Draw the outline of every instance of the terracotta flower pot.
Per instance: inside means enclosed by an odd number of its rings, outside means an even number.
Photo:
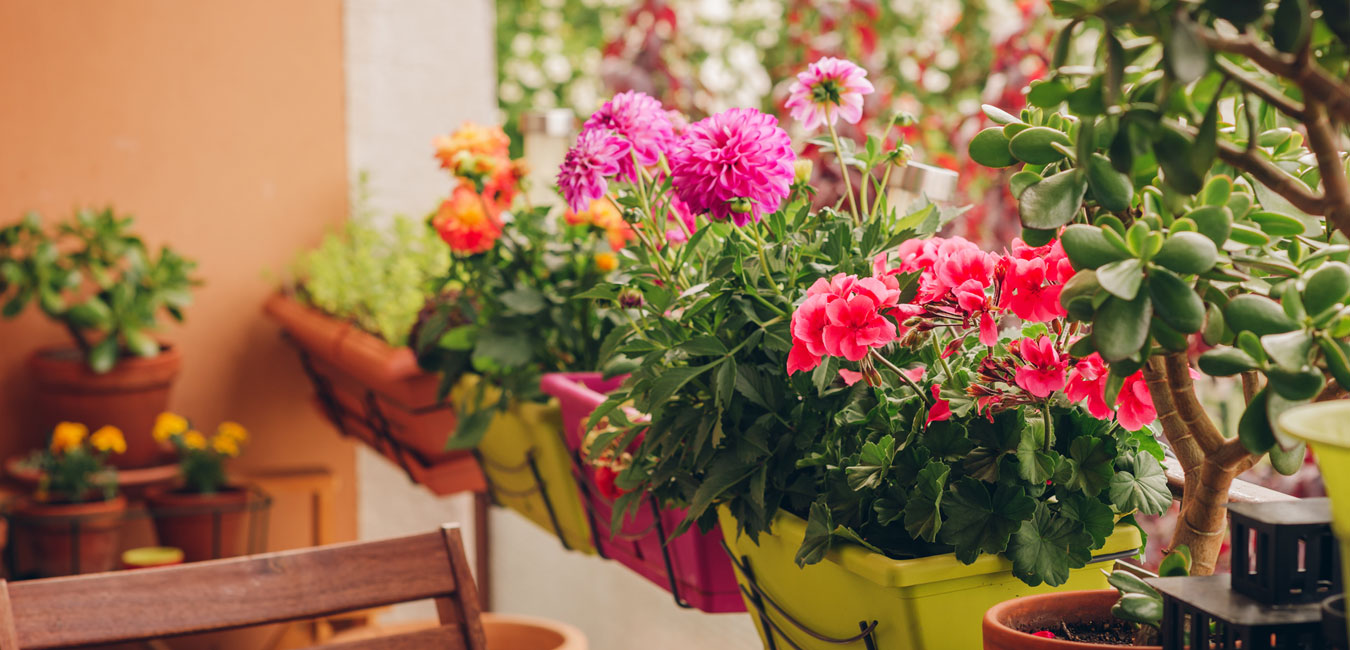
[[[250,522],[248,509],[250,493],[246,488],[229,486],[213,494],[201,494],[162,489],[149,491],[146,496],[146,504],[150,509],[159,545],[182,549],[184,562],[192,562],[238,556],[249,553]]]
[[[1063,623],[1091,623],[1112,621],[1111,607],[1119,600],[1119,593],[1112,589],[1051,593],[1021,597],[1002,602],[987,611],[982,624],[984,650],[1101,650],[1122,648],[1118,645],[1074,642],[1061,639],[1041,638],[1020,630],[1033,628],[1054,631]],[[1138,648],[1162,649],[1158,646],[1132,646]]]
[[[131,469],[162,465],[169,451],[152,438],[154,419],[168,407],[171,387],[181,367],[181,356],[176,348],[167,345],[158,356],[149,358],[129,357],[120,359],[111,371],[101,375],[91,371],[75,348],[66,347],[44,348],[35,351],[28,360],[28,369],[35,386],[36,431],[49,432],[60,421],[82,422],[92,430],[110,424],[122,430],[127,442],[127,452],[110,456],[110,462],[118,468]]]
[[[15,571],[21,577],[52,577],[82,573],[96,573],[110,570],[117,566],[120,535],[127,504],[125,498],[120,496],[111,500],[71,504],[53,504],[24,501],[17,504],[10,514],[10,540],[13,547]]]
[[[539,617],[483,612],[482,621],[488,650],[586,650],[590,647],[583,633],[572,625]],[[437,621],[412,621],[385,625],[369,625],[341,632],[330,639],[328,643],[339,643],[375,640],[383,637],[429,629],[438,626]]]

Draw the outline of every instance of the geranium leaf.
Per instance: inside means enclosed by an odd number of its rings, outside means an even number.
[[[823,501],[816,501],[811,504],[809,511],[804,539],[794,558],[799,567],[819,562],[830,548],[832,528],[830,511]]]
[[[1101,548],[1115,527],[1115,516],[1110,506],[1095,498],[1090,498],[1079,493],[1069,495],[1061,501],[1061,514],[1081,523],[1085,531],[1091,536],[1093,541],[1092,548]]]
[[[992,495],[984,483],[971,478],[965,478],[952,485],[943,504],[943,511],[947,516],[941,531],[942,541],[955,547],[955,558],[967,564],[973,563],[981,553],[996,554],[1004,551],[1007,547],[1011,534],[1018,529],[1023,521],[1029,519],[1035,511],[1035,501],[1019,486],[997,485]]]
[[[941,528],[940,507],[945,488],[946,481],[951,469],[941,462],[931,461],[918,473],[914,488],[910,491],[905,508],[905,528],[912,538],[934,542]]]
[[[859,464],[845,468],[846,479],[850,487],[856,491],[878,487],[888,472],[895,455],[895,448],[894,439],[888,435],[875,442],[867,442],[862,446]]]
[[[1108,490],[1109,499],[1119,512],[1138,511],[1145,514],[1160,515],[1168,509],[1172,502],[1172,497],[1163,468],[1155,457],[1146,451],[1141,450],[1130,454],[1122,455],[1117,464],[1124,468],[1110,479]]]
[[[1105,488],[1113,476],[1115,453],[1113,442],[1108,439],[1091,436],[1080,436],[1071,443],[1069,456],[1074,462],[1066,465],[1072,467],[1073,471],[1064,481],[1057,477],[1057,482],[1070,489],[1079,490],[1093,498]]]
[[[1087,549],[1091,539],[1079,522],[1052,512],[1046,502],[1040,502],[1031,520],[1024,521],[1009,543],[1008,555],[1013,562],[1013,573],[1030,586],[1037,586],[1043,583],[1052,586],[1059,586],[1067,581],[1071,569],[1085,566],[1091,555]]]

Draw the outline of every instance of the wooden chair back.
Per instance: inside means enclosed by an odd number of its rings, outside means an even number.
[[[485,650],[485,641],[476,586],[469,571],[458,525],[447,525],[437,532],[388,540],[341,544],[167,567],[8,583],[0,580],[0,650],[32,650],[140,640],[298,620],[423,599],[435,599],[441,627],[394,637],[329,646],[343,650],[375,649],[402,650],[426,649]]]

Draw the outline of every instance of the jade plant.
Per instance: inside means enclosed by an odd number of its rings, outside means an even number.
[[[1075,271],[1059,296],[1070,317],[1089,328],[1069,351],[1078,358],[1100,357],[1108,367],[1106,398],[1115,401],[1127,377],[1142,371],[1164,435],[1185,474],[1185,490],[1173,544],[1190,547],[1194,574],[1213,573],[1224,537],[1228,491],[1235,477],[1268,455],[1275,469],[1290,474],[1302,465],[1305,449],[1275,435],[1272,423],[1281,411],[1299,403],[1343,397],[1350,382],[1350,265],[1350,191],[1340,124],[1350,117],[1350,85],[1343,83],[1350,19],[1343,4],[1303,0],[1128,3],[1067,0],[1052,3],[1057,14],[1069,21],[1058,37],[1050,78],[1029,87],[1029,107],[1016,116],[987,106],[997,126],[980,133],[970,144],[971,157],[991,167],[1021,166],[1011,178],[1026,239],[1039,243],[1058,238]],[[1194,376],[1240,376],[1246,405],[1235,432],[1223,432],[1200,405]]]
[[[82,210],[53,230],[44,227],[37,213],[30,213],[16,223],[0,229],[0,314],[9,319],[20,314],[28,304],[36,304],[43,313],[62,324],[94,373],[107,373],[125,356],[154,357],[161,352],[161,343],[153,336],[163,313],[180,322],[197,281],[190,275],[197,264],[164,246],[155,256],[131,229],[133,220],[107,209],[96,211]]]

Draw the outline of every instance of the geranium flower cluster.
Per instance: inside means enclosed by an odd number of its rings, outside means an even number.
[[[881,381],[876,365],[890,365],[881,351],[908,334],[940,341],[940,357],[953,360],[965,348],[967,335],[976,334],[985,352],[973,356],[975,380],[964,390],[979,412],[988,413],[1063,397],[1066,401],[1082,404],[1097,419],[1115,418],[1125,428],[1137,431],[1156,417],[1142,372],[1127,379],[1112,410],[1106,397],[1107,371],[1098,355],[1074,361],[1066,352],[1078,325],[1066,323],[1058,294],[1074,272],[1058,242],[1035,248],[1017,239],[1003,254],[985,252],[962,237],[907,240],[890,256],[877,256],[870,278],[842,274],[817,280],[791,317],[793,345],[787,360],[787,373],[813,370],[828,356],[860,363],[861,372],[846,369],[840,373],[849,384],[863,378],[876,385]],[[1047,334],[1000,343],[999,325],[1012,316],[1025,323],[1046,323]],[[930,404],[929,422],[949,418],[952,408],[934,383],[931,395],[922,395]],[[900,277],[915,274],[915,289],[909,302],[900,302]],[[908,383],[917,384],[925,374],[893,367]]]
[[[466,122],[454,132],[434,139],[435,155],[443,169],[447,170],[459,181],[449,198],[442,202],[432,220],[433,227],[454,252],[470,255],[481,253],[491,249],[501,234],[502,222],[501,213],[511,205],[519,191],[521,180],[527,175],[522,161],[511,159],[509,155],[509,139],[499,127]]]
[[[794,177],[792,142],[774,117],[753,109],[731,109],[686,126],[681,118],[644,93],[631,91],[616,95],[588,119],[560,168],[557,184],[573,213],[590,211],[592,202],[612,197],[611,182],[631,183],[655,223],[667,223],[657,241],[683,242],[695,229],[695,216],[706,215],[715,220],[730,220],[740,227],[778,209],[787,196]],[[654,195],[669,180],[670,194],[664,197]]]

